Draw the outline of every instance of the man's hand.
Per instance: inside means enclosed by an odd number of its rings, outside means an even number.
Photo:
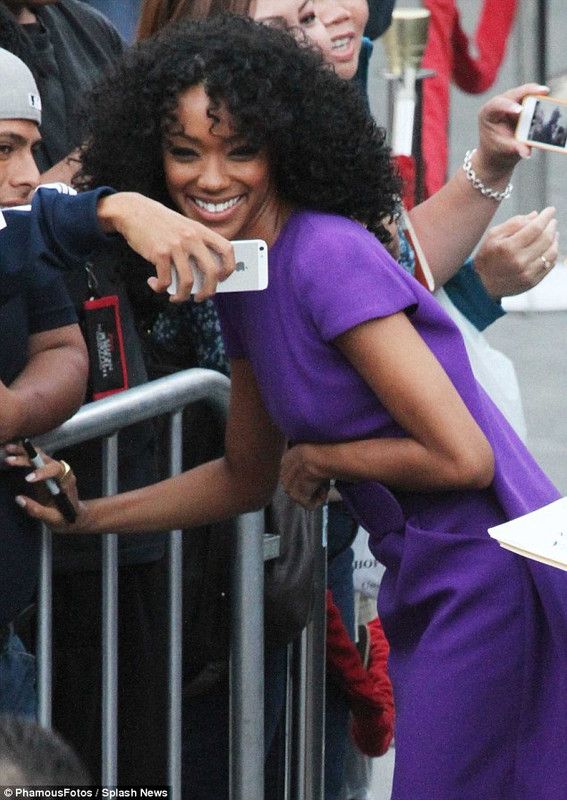
[[[200,224],[161,204],[138,193],[130,192],[121,192],[100,198],[97,210],[102,229],[107,233],[120,233],[126,240],[130,247],[155,266],[158,275],[147,281],[155,292],[165,292],[172,281],[172,265],[176,267],[178,281],[176,294],[171,295],[172,302],[180,302],[189,299],[193,282],[193,274],[190,262],[190,255],[204,276],[203,288],[194,298],[199,302],[215,294],[218,282],[226,279],[235,270],[235,264],[232,243]]]
[[[558,233],[554,207],[548,207],[539,213],[533,212],[527,215],[518,215],[490,229],[474,259],[475,269],[488,293],[496,300],[526,291],[539,283],[554,265],[558,256]]]

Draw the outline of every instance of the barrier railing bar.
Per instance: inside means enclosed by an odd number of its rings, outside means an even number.
[[[292,760],[293,756],[292,739],[293,699],[293,650],[294,646],[292,642],[287,646],[286,659],[286,683],[285,706],[285,713],[283,725],[284,734],[283,773],[283,796],[282,800],[291,800],[291,792]]]
[[[169,609],[169,693],[168,768],[168,782],[171,789],[171,800],[180,800],[182,781],[181,747],[182,727],[182,561],[183,553],[182,530],[171,531],[167,541]],[[169,422],[169,474],[173,476],[182,473],[182,411],[172,413]]]
[[[231,755],[234,791],[233,800],[254,800],[263,796],[263,520],[262,511],[240,517],[237,524],[239,532],[234,564],[236,612],[233,616],[231,685],[233,712],[232,726],[239,741],[231,740],[231,746],[240,751]],[[207,400],[226,422],[231,382],[225,376],[209,370],[193,369],[172,375],[86,405],[72,418],[51,433],[37,440],[48,453],[95,438],[113,436],[124,426],[182,409],[188,404],[201,400]],[[50,666],[51,630],[42,645],[43,654],[40,658],[45,667],[41,683],[42,702],[45,708],[51,688]],[[105,780],[113,781],[115,749],[107,754]],[[179,754],[170,754],[170,768],[179,757],[180,736],[176,732],[172,737],[172,743]],[[41,625],[49,623],[46,604],[40,609]],[[42,584],[47,577],[46,586],[41,587],[42,597],[50,578],[42,574]],[[51,720],[45,715],[47,726]],[[112,695],[109,691],[109,708]]]
[[[307,689],[306,681],[307,667],[307,638],[308,626],[293,643],[293,664],[292,701],[293,711],[292,734],[292,750],[291,797],[295,800],[310,800],[306,795],[306,765],[305,761],[306,751],[306,711]]]
[[[111,787],[117,785],[117,758],[118,728],[117,724],[118,696],[118,540],[117,534],[111,533],[102,538],[102,721],[102,784]],[[103,494],[107,496],[116,494],[118,486],[118,435],[114,434],[104,439],[102,451],[103,465]]]
[[[46,526],[42,524],[38,597],[37,665],[38,718],[38,722],[44,727],[50,728],[52,720],[52,673],[51,669],[52,653],[52,639],[51,635],[52,623],[52,533]]]
[[[312,619],[306,629],[306,672],[305,679],[307,691],[306,704],[306,739],[305,752],[306,774],[306,796],[311,800],[323,800],[325,795],[324,784],[325,734],[326,654],[326,587],[327,583],[326,524],[326,508],[323,515],[323,537],[322,546],[317,552],[316,567],[314,579],[316,590],[315,604]]]
[[[40,445],[49,452],[96,438],[111,435],[121,427],[143,421],[161,414],[167,414],[199,400],[207,400],[222,416],[226,421],[230,390],[230,383],[228,378],[220,373],[209,370],[195,368],[167,376],[85,405],[70,419],[53,431],[37,439]]]
[[[264,574],[263,567],[264,555],[263,544],[264,514],[244,514],[237,519],[236,532],[236,563],[240,566],[232,572],[232,622],[233,632],[230,662],[230,800],[264,800],[264,628],[263,605]]]
[[[277,542],[266,542],[263,512],[240,516],[237,521],[237,537],[233,570],[233,609],[231,635],[230,699],[231,703],[231,800],[263,800],[264,769],[263,708],[263,563],[267,553],[277,554]],[[172,475],[181,470],[181,410],[190,403],[206,399],[226,422],[231,382],[224,376],[209,370],[193,369],[163,378],[85,406],[70,420],[48,435],[40,438],[40,445],[49,452],[95,438],[112,437],[105,459],[109,492],[116,492],[117,460],[111,449],[116,447],[116,435],[121,427],[172,412],[178,419],[170,422],[170,469]],[[180,531],[170,532],[168,555],[171,569],[170,576],[169,609],[171,629],[169,748],[168,774],[175,800],[181,795],[181,584],[182,544]],[[106,730],[104,735],[107,751],[103,766],[103,779],[108,786],[116,784],[116,696],[114,638],[111,607],[117,597],[113,584],[117,558],[112,554],[114,533],[103,538],[109,541],[106,567],[109,599],[107,629],[110,645],[102,650],[110,657],[105,680]],[[51,582],[50,533],[45,531],[42,558],[40,598],[39,684],[41,723],[49,726],[51,719],[51,605]],[[311,658],[310,648],[306,649],[304,632],[301,662],[302,677],[293,679],[296,689],[301,686],[300,713],[300,736],[293,749],[292,761],[299,760],[293,777],[301,783],[301,796],[305,798],[306,752],[305,660]],[[311,679],[324,680],[324,653],[318,657],[318,665],[311,673]],[[316,721],[309,712],[307,725],[315,721],[318,732],[322,730],[322,718]],[[321,765],[322,745],[316,758]],[[317,747],[318,733],[310,742]],[[300,800],[300,794],[292,794],[295,800]]]

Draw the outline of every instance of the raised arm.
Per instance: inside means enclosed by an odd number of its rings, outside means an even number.
[[[145,488],[114,496],[80,503],[78,521],[73,526],[65,525],[60,514],[55,508],[42,505],[28,498],[18,498],[31,516],[42,519],[55,530],[62,532],[97,533],[108,532],[141,532],[193,527],[260,508],[269,502],[276,485],[285,441],[279,430],[274,426],[265,409],[249,364],[244,360],[235,360],[231,366],[231,398],[224,457],[202,465],[175,477]],[[61,476],[60,463],[46,457],[46,466],[33,474],[38,479]],[[20,447],[8,446],[7,451],[16,455],[8,457],[8,463],[14,466],[27,464]],[[76,488],[73,481],[64,487],[77,504]]]
[[[443,188],[410,211],[411,220],[438,286],[443,285],[460,267],[473,251],[493,217],[499,205],[499,201],[482,194],[467,177],[466,171],[460,167]],[[547,88],[530,83],[511,90],[493,98],[482,107],[479,114],[479,142],[471,160],[471,166],[477,178],[488,188],[501,193],[506,187],[519,160],[530,155],[530,148],[515,139],[514,134],[522,98],[528,94],[547,94]]]
[[[172,264],[178,272],[178,292],[170,298],[174,303],[188,299],[193,284],[192,259],[205,277],[203,287],[195,299],[200,301],[214,294],[218,282],[228,277],[235,269],[233,249],[229,241],[201,224],[153,200],[135,192],[113,192],[107,187],[73,195],[59,192],[51,187],[39,187],[31,206],[32,221],[39,227],[43,237],[41,242],[37,238],[32,260],[47,253],[50,263],[56,256],[62,269],[82,268],[84,263],[97,249],[108,245],[108,235],[121,234],[131,247],[156,268],[157,276],[149,279],[150,286],[157,292],[165,291],[172,281]],[[11,215],[22,214],[21,210],[5,211],[8,223]]]
[[[194,297],[200,301],[212,296],[216,290],[217,282],[226,278],[235,270],[235,263],[232,245],[224,238],[206,227],[155,201],[135,192],[122,192],[104,196],[97,203],[97,215],[104,233],[119,233],[125,238],[131,248],[156,267],[157,277],[148,279],[150,286],[157,292],[165,291],[172,280],[171,265],[175,265],[178,277],[178,291],[170,297],[174,303],[188,299],[193,283],[193,275],[190,262],[191,257],[205,277],[202,290]]]
[[[492,480],[494,467],[491,447],[438,361],[403,312],[363,323],[338,338],[337,344],[392,416],[408,434],[408,438],[379,438],[335,444],[305,444],[292,447],[284,456],[281,475],[283,486],[295,500],[310,507],[320,503],[321,488],[334,478],[349,481],[375,480],[397,489],[411,491],[430,491],[486,487]]]

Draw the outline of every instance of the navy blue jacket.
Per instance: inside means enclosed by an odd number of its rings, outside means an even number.
[[[96,215],[96,202],[103,190],[73,196],[60,194],[54,190],[38,190],[32,206],[1,212],[0,224],[6,223],[0,231],[0,328],[2,332],[2,345],[0,349],[0,379],[9,386],[25,366],[30,335],[70,324],[78,320],[62,279],[60,269],[68,269],[83,262],[90,252],[110,239],[100,229]],[[14,502],[16,492],[29,493],[30,485],[23,482],[24,471],[0,469],[0,626],[12,620],[30,603],[37,579],[39,548],[39,525],[28,517]]]

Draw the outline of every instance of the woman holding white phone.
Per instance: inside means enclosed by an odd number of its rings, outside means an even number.
[[[217,298],[232,366],[232,394],[224,457],[149,488],[79,504],[71,480],[67,485],[79,513],[76,525],[66,525],[56,509],[19,496],[18,504],[60,532],[138,531],[190,527],[264,505],[280,474],[288,492],[309,507],[325,501],[330,479],[335,479],[353,514],[371,532],[372,550],[387,567],[379,601],[380,613],[391,647],[391,673],[397,695],[397,758],[393,797],[397,800],[557,799],[567,780],[564,743],[567,738],[567,575],[502,550],[486,533],[488,527],[557,499],[557,493],[473,378],[458,331],[426,290],[398,269],[372,232],[386,237],[377,220],[395,213],[398,186],[381,133],[368,117],[357,93],[328,70],[319,57],[280,32],[236,18],[182,25],[134,51],[99,90],[105,110],[91,119],[97,145],[108,159],[107,135],[119,154],[128,151],[129,170],[149,173],[176,207],[228,238],[264,238],[270,248],[270,284],[265,291]],[[50,461],[31,476],[31,483],[60,474],[59,462]],[[24,465],[26,457],[14,446],[9,464]],[[85,169],[89,175],[98,156],[86,151]],[[287,438],[296,444],[285,452]]]

